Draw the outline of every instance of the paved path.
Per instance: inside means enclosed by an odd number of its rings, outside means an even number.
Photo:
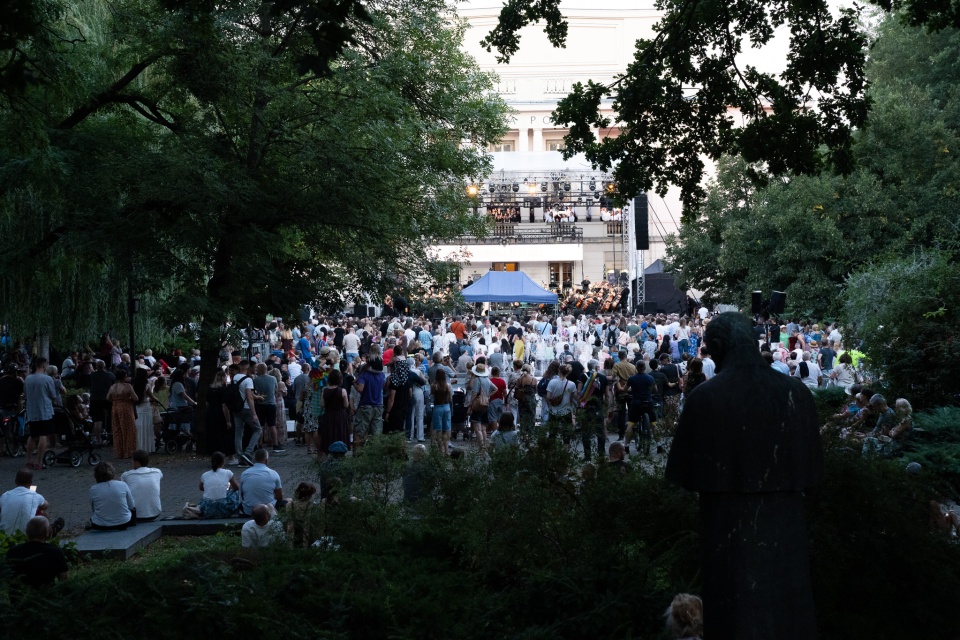
[[[71,538],[78,536],[89,520],[90,510],[88,494],[90,486],[94,485],[93,468],[84,456],[83,463],[77,469],[60,463],[48,469],[34,472],[34,484],[50,505],[51,518],[64,517],[66,524],[62,537]],[[151,465],[162,470],[161,495],[163,510],[161,518],[179,514],[186,501],[197,503],[202,497],[198,487],[201,474],[210,469],[208,457],[190,453],[158,454],[151,455]],[[286,496],[290,497],[300,481],[317,482],[317,467],[314,456],[307,456],[305,448],[293,446],[292,440],[285,453],[272,454],[269,463],[280,474]],[[25,463],[25,458],[1,457],[0,462],[0,493],[13,487],[16,473]],[[103,460],[114,464],[118,480],[121,473],[132,468],[131,460],[116,461],[110,448],[98,449]],[[245,467],[229,467],[238,477]]]

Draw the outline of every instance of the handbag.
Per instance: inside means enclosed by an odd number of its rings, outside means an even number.
[[[471,402],[470,407],[472,413],[479,413],[487,409],[489,402],[489,398],[483,387],[482,381],[478,378],[479,391],[474,397]]]

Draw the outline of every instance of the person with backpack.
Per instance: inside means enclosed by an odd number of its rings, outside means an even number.
[[[575,420],[573,413],[577,405],[576,399],[577,389],[576,384],[568,379],[573,368],[565,364],[559,367],[558,375],[551,380],[547,387],[547,404],[550,408],[550,436],[556,435],[555,429],[559,431],[565,442],[569,440],[569,436],[573,429]]]
[[[536,420],[537,390],[537,382],[532,373],[532,367],[528,364],[523,364],[521,370],[521,374],[514,386],[513,393],[517,408],[517,422],[523,435],[527,436],[532,434]]]
[[[550,382],[559,374],[560,362],[553,361],[547,367],[543,375],[536,385],[536,393],[540,400],[540,408],[541,424],[545,424],[549,420],[551,413],[551,407],[548,402],[548,387]]]
[[[666,384],[663,390],[663,406],[662,435],[668,437],[672,435],[679,412],[679,403],[681,396],[681,379],[682,375],[678,364],[673,363],[670,354],[660,354],[659,361],[660,365],[659,369],[666,378]]]
[[[230,411],[233,419],[235,449],[239,465],[244,466],[253,466],[252,455],[258,443],[262,429],[256,414],[253,378],[249,374],[250,361],[242,360],[237,364],[231,364],[229,368],[231,380],[224,395],[224,403]],[[252,432],[246,448],[243,447],[243,438],[247,427]]]
[[[605,455],[607,433],[605,428],[606,406],[605,396],[608,382],[606,377],[598,371],[599,363],[596,359],[591,359],[588,363],[586,372],[580,374],[580,380],[577,381],[579,406],[582,412],[582,420],[579,426],[581,438],[584,450],[584,460],[589,461],[591,457],[592,440],[596,439],[597,453],[601,457]]]

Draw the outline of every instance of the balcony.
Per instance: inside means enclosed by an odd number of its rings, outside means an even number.
[[[474,244],[534,244],[569,243],[582,244],[584,235],[582,228],[572,223],[566,222],[537,224],[504,222],[497,222],[493,226],[489,235],[483,237],[465,236],[458,238],[450,243],[463,245]]]

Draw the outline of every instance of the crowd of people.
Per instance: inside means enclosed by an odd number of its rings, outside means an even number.
[[[269,467],[270,456],[294,445],[323,464],[363,450],[365,442],[382,434],[401,433],[422,452],[429,441],[443,455],[462,455],[450,442],[456,433],[483,449],[534,445],[540,437],[559,438],[584,455],[584,478],[601,461],[628,474],[627,456],[638,453],[665,455],[688,395],[715,375],[718,369],[702,339],[712,315],[702,307],[684,315],[576,314],[515,316],[459,315],[432,318],[395,315],[386,318],[330,317],[289,325],[273,320],[261,333],[270,350],[222,348],[205,397],[205,449],[215,452],[199,483],[201,498],[183,509],[183,517],[249,516],[242,533],[243,546],[257,547],[294,534],[277,523],[277,511],[319,499],[336,501],[336,491],[298,486],[293,499],[285,497],[278,473]],[[160,447],[171,411],[181,416],[176,428],[193,432],[199,405],[200,352],[155,358],[150,350],[132,356],[112,346],[98,354],[70,354],[58,370],[39,356],[28,360],[29,375],[14,361],[0,380],[0,408],[7,416],[23,407],[29,428],[28,465],[18,473],[15,488],[0,496],[0,526],[5,531],[25,531],[31,546],[43,545],[55,531],[45,499],[30,488],[34,472],[43,469],[43,452],[56,432],[53,414],[63,410],[87,424],[93,441],[112,440],[116,460],[131,459],[133,468],[117,478],[113,465],[103,461],[95,467],[90,496],[92,529],[122,529],[161,515],[161,471],[150,466],[150,456]],[[834,325],[757,318],[753,326],[756,348],[769,367],[811,388],[841,387],[851,401],[822,427],[869,455],[896,455],[912,428],[912,407],[904,397],[890,403],[874,390],[865,357]],[[36,548],[32,557],[43,557],[45,580],[57,580],[63,567],[54,551],[40,555]],[[247,467],[237,476],[230,468]]]

